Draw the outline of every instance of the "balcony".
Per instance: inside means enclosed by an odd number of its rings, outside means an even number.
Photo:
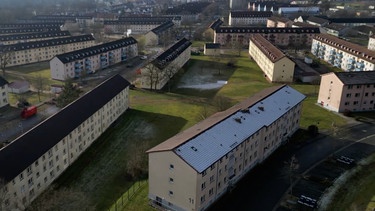
[[[81,68],[82,66],[82,64],[80,63],[75,63],[74,67],[77,68]]]

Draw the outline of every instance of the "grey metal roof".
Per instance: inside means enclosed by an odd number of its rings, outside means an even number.
[[[230,16],[233,18],[252,17],[271,17],[273,13],[270,11],[251,11],[245,10],[247,11],[232,11],[230,12]]]
[[[219,17],[218,19],[217,19],[213,22],[210,24],[209,28],[213,29],[214,30],[219,27],[224,23]]]
[[[273,93],[257,102],[248,108],[244,108],[236,111],[231,115],[186,142],[173,150],[174,152],[182,158],[187,163],[198,172],[201,173],[222,157],[224,156],[244,141],[253,134],[260,130],[263,126],[268,126],[279,118],[293,107],[303,101],[305,96],[289,86],[284,86]],[[244,112],[245,109],[251,112]],[[263,107],[261,111],[260,107]]]
[[[158,35],[162,33],[175,25],[174,24],[172,21],[168,21],[158,26],[151,30],[151,31],[157,35]]]
[[[19,137],[8,145],[0,150],[0,177],[6,181],[10,181],[23,171],[55,145],[96,112],[112,99],[114,97],[131,84],[120,75],[115,75],[72,103],[65,107],[60,111]]]
[[[27,33],[44,32],[57,32],[61,31],[60,27],[32,27],[26,28],[27,27],[23,28],[6,28],[0,29],[0,34],[12,34]]]
[[[5,24],[0,24],[0,28],[22,28],[39,27],[48,27],[46,28],[55,27],[60,27],[60,24],[56,23],[7,23]]]
[[[74,61],[79,60],[96,55],[124,47],[137,43],[137,41],[132,37],[127,37],[129,38],[125,38],[110,42],[99,45],[94,46],[87,48],[74,51],[63,54],[57,55],[55,56],[63,63],[68,63]]]
[[[335,72],[334,74],[346,85],[364,85],[366,84],[375,85],[375,71],[358,71],[354,72]]]
[[[59,38],[46,40],[39,41],[35,41],[23,43],[19,43],[10,45],[6,45],[0,46],[0,52],[5,50],[16,51],[20,51],[28,49],[40,48],[53,46],[69,44],[69,43],[73,43],[96,40],[95,39],[92,35],[82,35],[78,36],[75,36]]]
[[[205,43],[206,50],[207,49],[216,49],[220,48],[221,44],[220,46],[220,43]]]

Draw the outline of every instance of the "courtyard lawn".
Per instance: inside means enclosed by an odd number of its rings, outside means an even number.
[[[214,105],[206,103],[215,96],[223,96],[231,99],[233,104],[237,103],[267,87],[280,85],[268,83],[256,63],[251,61],[245,53],[242,57],[229,57],[220,59],[223,69],[229,60],[236,60],[235,67],[227,69],[224,75],[229,84],[213,92],[202,92],[196,95],[198,91],[193,89],[177,90],[176,92],[158,93],[135,89],[130,91],[130,105],[131,109],[118,119],[113,127],[109,129],[65,172],[59,178],[55,183],[59,187],[70,187],[82,191],[94,203],[97,210],[107,210],[134,182],[128,178],[127,166],[129,162],[140,154],[142,158],[139,165],[147,169],[147,156],[144,152],[148,149],[164,141],[170,137],[190,127],[203,119],[207,111],[211,115],[215,110]],[[304,103],[301,124],[302,128],[319,122],[319,129],[330,129],[333,119],[338,126],[345,123],[344,119],[315,105],[316,99],[316,85],[291,85],[308,97]],[[153,210],[149,207],[147,197],[148,187],[145,186],[129,201],[125,210]],[[198,75],[203,65],[207,71],[211,67],[212,58],[205,56],[193,56],[185,71],[196,70]],[[217,75],[217,65],[210,74],[214,76],[222,77]]]

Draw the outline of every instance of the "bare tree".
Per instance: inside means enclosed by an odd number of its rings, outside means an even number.
[[[290,194],[293,195],[293,181],[295,178],[297,174],[297,170],[299,169],[299,162],[295,155],[294,155],[284,164],[286,164],[286,168],[290,183]]]
[[[146,174],[147,170],[147,154],[144,152],[150,147],[145,143],[147,142],[141,142],[141,145],[137,144],[137,145],[131,156],[127,161],[126,170],[126,176],[133,180],[136,180],[140,178]]]
[[[35,78],[35,87],[37,91],[39,102],[41,102],[41,96],[40,98],[41,93],[43,93],[44,88],[46,84],[46,78],[42,77],[39,73]]]
[[[4,48],[0,50],[0,68],[2,69],[3,75],[4,77],[6,73],[6,68],[11,62],[12,58],[14,54],[15,53],[8,48],[4,47]]]
[[[163,72],[157,67],[154,64],[150,63],[144,67],[142,73],[141,72],[143,80],[143,81],[150,85],[150,89],[152,90],[154,89],[156,90],[160,82],[160,81],[163,77]]]
[[[223,111],[231,107],[231,100],[229,98],[219,95],[217,96],[215,96],[212,102],[213,102],[213,104],[217,109],[219,112],[222,111]]]
[[[168,91],[169,93],[171,89],[172,79],[175,74],[178,70],[179,68],[175,65],[171,64],[169,65],[165,68],[164,69],[164,73],[163,75],[169,80],[167,81],[168,87]]]

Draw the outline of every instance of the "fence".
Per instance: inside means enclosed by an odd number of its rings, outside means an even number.
[[[117,200],[108,210],[109,211],[120,211],[124,210],[125,206],[127,203],[135,194],[139,189],[148,183],[148,180],[143,180],[141,181],[136,181],[126,192],[121,195]]]

